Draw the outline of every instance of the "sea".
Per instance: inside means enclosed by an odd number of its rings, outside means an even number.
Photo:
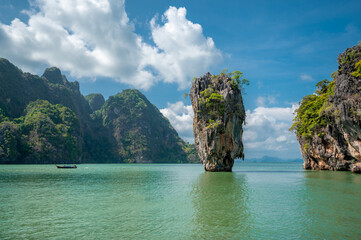
[[[231,173],[205,172],[201,164],[80,164],[77,169],[58,169],[53,165],[0,165],[0,239],[361,239],[361,175],[348,172],[318,171],[302,170],[302,163],[249,163],[245,162],[236,163]]]

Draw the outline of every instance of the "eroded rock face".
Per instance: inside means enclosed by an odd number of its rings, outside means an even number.
[[[297,134],[304,162],[304,169],[325,170],[335,170],[344,171],[361,172],[361,46],[358,45],[348,49],[343,53],[338,56],[339,69],[334,74],[334,93],[329,96],[323,105],[319,113],[324,120],[324,124],[316,127],[311,137],[307,137],[306,134]]]
[[[243,158],[242,125],[245,119],[245,113],[242,98],[241,91],[238,85],[228,75],[224,74],[217,76],[207,73],[206,75],[194,80],[190,93],[194,113],[193,126],[195,144],[200,158],[206,171],[232,171],[235,158]]]

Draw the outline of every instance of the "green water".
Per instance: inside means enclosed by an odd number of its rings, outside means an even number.
[[[77,169],[57,169],[52,165],[0,165],[0,239],[359,239],[361,235],[361,175],[344,172],[326,172],[304,171],[299,163],[282,164],[236,163],[233,173],[205,173],[201,165],[107,165],[103,164],[79,165]]]

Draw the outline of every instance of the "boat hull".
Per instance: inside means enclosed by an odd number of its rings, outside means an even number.
[[[78,167],[75,165],[68,165],[60,166],[56,165],[57,168],[66,169],[73,169]]]

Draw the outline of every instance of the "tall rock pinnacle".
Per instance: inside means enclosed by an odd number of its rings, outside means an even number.
[[[194,112],[193,127],[196,148],[206,171],[232,171],[235,158],[243,158],[242,125],[245,119],[245,114],[239,82],[239,78],[231,78],[231,74],[221,73],[219,76],[208,74],[194,80],[190,92],[190,96]]]

